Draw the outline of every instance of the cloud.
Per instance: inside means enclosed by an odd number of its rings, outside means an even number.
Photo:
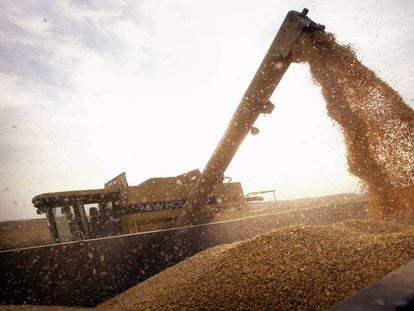
[[[56,92],[62,92],[60,88],[73,89],[76,76],[76,67],[81,64],[84,56],[88,53],[95,53],[107,57],[122,58],[124,45],[117,35],[108,30],[108,22],[117,17],[116,11],[108,10],[104,12],[86,11],[79,7],[73,6],[64,1],[25,1],[24,6],[14,2],[2,2],[0,10],[0,73],[15,76],[15,83],[27,86],[32,84],[55,87]],[[54,94],[53,90],[49,89],[43,95],[47,97]]]

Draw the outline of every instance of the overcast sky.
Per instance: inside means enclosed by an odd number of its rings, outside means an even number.
[[[354,46],[361,60],[399,92],[413,108],[414,0],[376,1],[284,1],[280,0],[246,1],[235,0],[192,1],[186,0],[96,1],[22,0],[0,2],[0,220],[37,217],[30,198],[39,193],[102,187],[105,182],[125,170],[130,184],[135,185],[151,177],[174,176],[196,168],[202,169],[213,151],[287,12],[308,7],[310,18],[325,25],[327,30],[335,33],[340,41]],[[339,128],[327,117],[324,102],[317,87],[313,85],[305,65],[292,65],[272,97],[277,109],[271,115],[256,122],[262,133],[247,138],[226,173],[236,181],[242,181],[245,192],[274,189],[280,199],[325,195],[358,190],[358,181],[347,173],[344,147]]]

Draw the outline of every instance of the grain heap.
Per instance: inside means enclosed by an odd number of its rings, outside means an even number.
[[[375,220],[359,221],[354,220],[332,225],[296,227],[285,228],[238,243],[220,246],[198,254],[98,306],[97,310],[281,310],[324,310],[400,266],[414,257],[414,228]]]
[[[370,196],[369,216],[384,219],[413,219],[414,193],[414,112],[396,92],[370,70],[360,63],[350,47],[338,44],[332,34],[315,32],[305,33],[301,36],[294,52],[295,61],[308,63],[314,81],[321,87],[323,96],[326,101],[329,116],[338,123],[342,128],[347,148],[347,156],[349,171],[361,179]]]
[[[324,310],[411,260],[414,256],[414,226],[404,225],[376,220],[353,220],[331,225],[289,227],[270,232],[242,242],[215,247],[198,254],[166,270],[138,285],[94,308],[89,309],[64,307],[56,310],[92,310],[97,311],[126,310]],[[12,310],[53,310],[54,307],[30,306],[0,306],[1,311]]]

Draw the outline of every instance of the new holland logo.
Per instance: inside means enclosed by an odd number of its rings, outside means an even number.
[[[132,210],[139,212],[152,211],[169,210],[183,208],[186,202],[186,199],[180,199],[176,200],[166,201],[156,202],[152,202],[137,204],[133,206],[132,205]],[[215,197],[209,197],[206,203],[207,204],[215,204],[217,203]]]
[[[186,200],[184,199],[179,199],[181,200],[166,201],[160,202],[156,202],[137,204],[134,208],[134,209],[141,212],[148,211],[168,210],[182,208],[185,204]]]

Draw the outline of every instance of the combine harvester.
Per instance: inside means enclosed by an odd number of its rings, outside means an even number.
[[[303,32],[324,31],[324,26],[317,24],[307,17],[308,9],[301,12],[290,11],[287,15],[232,118],[227,129],[203,171],[196,170],[174,177],[152,178],[136,186],[129,186],[123,173],[105,184],[104,189],[98,189],[40,194],[33,198],[33,203],[38,212],[46,214],[52,239],[57,244],[0,252],[1,277],[3,281],[0,287],[0,304],[28,304],[93,306],[117,294],[157,273],[198,252],[215,245],[242,240],[281,226],[309,223],[323,223],[366,217],[364,202],[315,208],[290,212],[244,217],[248,208],[241,184],[237,182],[224,183],[224,173],[248,133],[256,134],[255,122],[261,114],[269,114],[275,109],[269,99],[291,63],[291,50]],[[229,212],[239,216],[218,222],[213,220],[215,214]]]
[[[294,11],[289,12],[235,112],[225,133],[202,172],[195,170],[176,177],[152,178],[136,186],[128,186],[125,173],[121,174],[105,184],[104,189],[60,192],[41,194],[32,199],[38,213],[45,213],[47,218],[53,242],[78,240],[136,232],[161,229],[210,222],[215,213],[231,209],[245,210],[247,206],[241,184],[237,182],[224,183],[224,173],[249,132],[257,133],[254,123],[261,114],[270,114],[275,108],[269,99],[291,63],[290,53],[293,47],[303,31],[324,31],[324,26],[315,23],[306,16],[309,10],[305,9],[301,13]],[[89,217],[84,207],[89,204],[98,205],[89,209]]]
[[[152,178],[136,186],[129,186],[124,172],[105,184],[104,189],[95,189],[75,191],[70,191],[42,194],[33,198],[33,203],[38,213],[46,215],[52,241],[57,243],[95,238],[101,237],[163,229],[177,226],[178,219],[183,220],[182,215],[190,190],[194,188],[201,175],[199,169],[174,177]],[[237,182],[230,182],[226,183],[222,181],[217,183],[205,202],[205,206],[200,212],[205,218],[225,210],[230,211],[244,211],[247,207],[241,184]],[[190,219],[181,222],[181,226],[191,223]]]

